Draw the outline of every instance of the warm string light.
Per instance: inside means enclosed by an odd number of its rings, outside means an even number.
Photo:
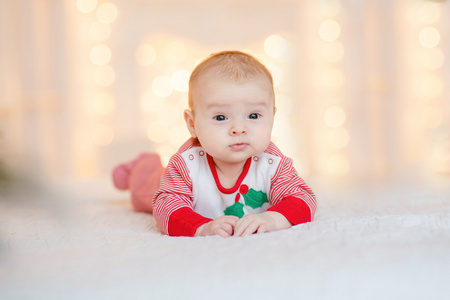
[[[92,63],[98,66],[103,66],[109,63],[111,59],[112,54],[110,48],[104,44],[97,44],[92,47],[92,48],[90,52],[90,59]]]
[[[292,61],[292,55],[295,51],[291,41],[288,37],[281,35],[275,34],[267,37],[264,41],[263,45],[264,53],[256,56],[260,58],[270,71],[272,75],[275,91],[277,112],[272,134],[273,141],[289,156],[296,157],[299,146],[298,141],[298,137],[294,137],[296,133],[291,129],[302,125],[300,124],[293,124],[298,120],[293,119],[291,115],[296,109],[293,102],[287,93],[286,86],[293,83],[286,80],[292,76],[287,77],[288,73],[287,71]],[[301,165],[301,160],[297,159],[297,166],[302,172],[306,172],[305,168]]]
[[[111,34],[111,24],[118,18],[118,10],[115,4],[106,1],[88,0],[77,0],[77,8],[81,13],[86,14],[86,26],[80,26],[87,29],[83,33],[82,39],[85,43],[89,43],[90,48],[87,57],[91,64],[86,81],[87,93],[85,106],[89,117],[83,120],[85,131],[79,134],[86,139],[79,141],[81,160],[89,163],[80,164],[79,174],[82,176],[88,176],[95,175],[98,171],[98,169],[93,161],[96,161],[96,152],[97,147],[103,147],[109,145],[113,142],[115,134],[110,119],[111,115],[115,109],[115,100],[108,88],[113,85],[116,76],[114,68],[110,65],[114,56],[111,48],[108,44],[108,40]],[[89,36],[92,40],[88,40]]]
[[[164,163],[167,163],[170,157],[176,150],[189,136],[183,117],[183,112],[187,105],[187,97],[188,83],[190,72],[186,70],[190,56],[193,51],[182,41],[174,40],[167,42],[165,37],[152,37],[138,46],[135,52],[135,58],[137,63],[141,68],[144,86],[140,102],[140,106],[145,124],[145,133],[148,139],[156,145],[156,150],[161,156]]]
[[[418,83],[416,88],[416,92],[421,99],[420,108],[421,110],[419,119],[425,129],[429,132],[429,136],[432,143],[431,155],[433,158],[432,164],[437,172],[450,173],[450,129],[445,122],[446,116],[443,109],[444,105],[442,100],[445,89],[445,84],[441,74],[441,69],[445,61],[445,56],[442,50],[439,48],[441,44],[441,33],[438,27],[438,22],[440,18],[442,4],[426,1],[416,7],[416,12],[414,20],[420,25],[417,35],[417,40],[422,52]]]
[[[142,66],[148,66],[152,64],[155,61],[156,57],[156,51],[155,49],[152,45],[145,43],[141,45],[140,45],[136,51],[135,57],[138,64]]]
[[[94,79],[95,89],[98,90],[97,94],[91,101],[95,102],[96,108],[93,112],[96,116],[95,123],[91,137],[93,143],[98,146],[105,146],[110,144],[114,138],[114,131],[111,125],[102,123],[100,116],[105,116],[111,113],[114,109],[114,102],[113,97],[103,90],[113,84],[115,80],[115,71],[110,65],[112,57],[112,50],[105,42],[109,36],[111,29],[110,24],[114,22],[117,17],[118,12],[116,7],[113,3],[105,2],[98,5],[95,10],[96,22],[90,27],[90,33],[94,40],[103,41],[103,43],[97,43],[92,46],[89,56],[92,64],[96,66],[93,73]]]
[[[268,37],[267,37],[264,42],[264,50],[267,55],[273,58],[279,58],[285,54],[287,48],[287,44],[284,38],[278,35],[272,35]]]
[[[94,11],[97,6],[97,0],[77,0],[77,8],[78,8],[80,12],[88,14]]]
[[[318,27],[318,34],[321,40],[320,60],[321,66],[316,79],[317,86],[329,100],[325,105],[323,116],[325,134],[322,145],[326,158],[322,160],[322,164],[326,173],[334,177],[342,177],[348,173],[350,165],[348,158],[342,152],[348,145],[350,138],[348,130],[344,127],[347,117],[345,110],[339,102],[337,95],[344,85],[345,81],[345,77],[339,65],[344,56],[345,50],[339,39],[341,35],[341,26],[335,17],[340,13],[340,2],[336,0],[318,1],[318,9],[323,18]]]

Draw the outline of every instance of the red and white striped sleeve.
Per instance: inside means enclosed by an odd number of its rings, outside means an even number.
[[[312,221],[314,218],[316,207],[316,198],[310,187],[305,183],[303,179],[299,177],[297,172],[293,166],[293,160],[283,155],[275,145],[271,144],[266,152],[279,156],[281,160],[276,172],[271,181],[271,188],[269,198],[272,206],[267,211],[275,211],[282,214],[294,225]]]
[[[159,189],[153,198],[153,213],[156,221],[161,230],[165,233],[174,236],[194,236],[197,227],[212,220],[204,217],[193,211],[193,205],[192,182],[189,175],[189,171],[183,158],[179,152],[170,159],[169,163],[162,176]]]

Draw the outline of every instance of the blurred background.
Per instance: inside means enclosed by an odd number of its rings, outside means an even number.
[[[272,139],[285,154],[293,158],[302,177],[338,182],[387,180],[412,176],[450,181],[450,4],[446,1],[406,0],[189,0],[0,0],[0,174],[6,174],[6,170],[20,171],[50,181],[59,178],[77,181],[108,177],[114,165],[130,160],[143,151],[158,151],[165,162],[189,136],[183,120],[183,111],[187,106],[187,80],[197,62],[213,52],[228,49],[242,50],[255,55],[271,70],[275,81],[277,111]]]

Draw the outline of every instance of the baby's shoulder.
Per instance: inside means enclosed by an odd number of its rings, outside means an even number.
[[[264,154],[273,157],[271,158],[275,157],[277,162],[278,162],[277,166],[281,169],[291,169],[293,166],[293,162],[292,158],[289,157],[284,155],[278,147],[272,142],[271,141],[269,145],[267,148],[263,153]]]
[[[202,146],[200,144],[198,140],[199,139],[194,138],[190,138],[178,149],[177,154],[181,154],[193,148],[197,148]]]
[[[276,157],[282,157],[284,156],[279,148],[272,142],[270,142],[269,147],[268,145],[267,149],[263,152],[270,155],[278,156]]]

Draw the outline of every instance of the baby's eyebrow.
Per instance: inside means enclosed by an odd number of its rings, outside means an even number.
[[[230,103],[209,103],[206,108],[209,109],[220,108],[224,108],[232,106]],[[248,106],[252,107],[263,106],[268,106],[268,105],[267,101],[260,100],[256,100],[248,103]]]
[[[207,109],[211,109],[220,108],[228,107],[231,105],[228,103],[209,103],[206,107]]]
[[[256,101],[253,103],[250,104],[253,106],[266,106],[268,105],[267,101]]]

